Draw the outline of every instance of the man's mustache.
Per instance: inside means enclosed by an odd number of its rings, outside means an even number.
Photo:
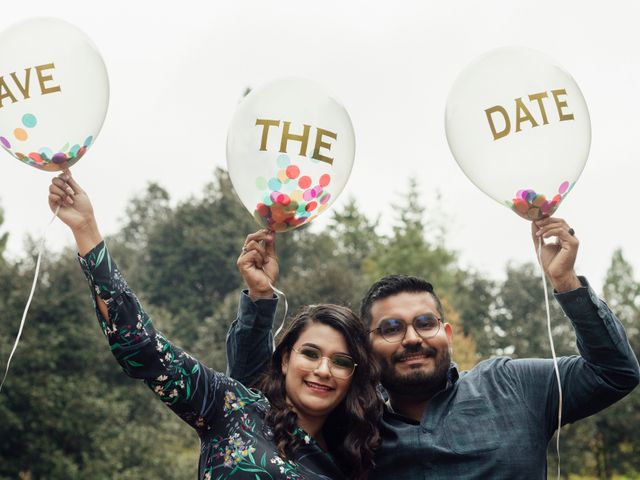
[[[418,345],[414,347],[409,347],[405,349],[401,352],[394,353],[391,358],[391,362],[395,363],[403,361],[410,356],[419,355],[423,355],[427,357],[436,357],[438,352],[434,347],[422,346]]]

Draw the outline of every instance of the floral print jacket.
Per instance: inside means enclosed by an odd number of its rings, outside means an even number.
[[[105,242],[101,243],[79,260],[90,285],[99,323],[109,343],[111,351],[127,375],[133,378],[142,379],[160,399],[183,420],[196,430],[201,440],[201,446],[198,479],[203,480],[227,479],[340,479],[345,478],[329,455],[323,451],[311,437],[301,429],[295,431],[305,442],[292,459],[281,458],[278,454],[270,427],[263,421],[270,406],[268,400],[260,391],[248,388],[223,374],[212,370],[170,342],[159,332],[155,330],[150,319],[129,287],[110,255]],[[97,307],[95,295],[101,296],[107,306],[110,319],[104,319]]]

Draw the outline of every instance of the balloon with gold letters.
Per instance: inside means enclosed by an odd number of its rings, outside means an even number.
[[[83,157],[100,131],[107,111],[109,92],[107,71],[101,55],[88,37],[79,29],[65,21],[53,18],[41,17],[21,21],[0,32],[0,147],[23,163],[44,171],[58,171],[67,169]],[[7,377],[12,359],[18,345],[37,283],[46,233],[46,228],[39,245],[34,278],[15,341],[0,384],[0,393]],[[58,214],[59,206],[49,225]]]
[[[494,50],[478,58],[459,75],[448,97],[445,116],[446,135],[453,156],[465,174],[482,191],[524,218],[533,220],[552,215],[572,188],[584,168],[589,153],[591,137],[590,116],[582,94],[574,79],[552,59],[531,49],[511,47]]]
[[[338,100],[313,81],[297,78],[285,78],[276,80],[250,92],[241,102],[232,120],[227,136],[227,164],[232,183],[243,204],[260,224],[276,232],[288,231],[310,222],[331,205],[342,191],[351,172],[355,151],[354,131],[348,113]]]
[[[108,76],[102,57],[93,43],[80,29],[60,19],[39,17],[25,20],[15,24],[0,33],[0,146],[20,161],[41,170],[52,171],[64,170],[80,160],[93,143],[101,128],[106,114],[109,96]]]

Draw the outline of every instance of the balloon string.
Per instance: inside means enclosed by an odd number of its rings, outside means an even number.
[[[44,245],[47,231],[57,216],[61,206],[59,204],[52,218],[46,227],[41,239],[38,250],[38,255],[36,263],[34,279],[32,285],[29,297],[25,307],[16,339],[9,357],[3,379],[0,383],[0,392],[1,392],[9,371],[12,358],[16,350],[22,334],[26,319],[27,314],[33,297],[39,274],[42,254],[44,249]]]
[[[282,291],[278,289],[270,282],[269,281],[269,285],[273,290],[277,296],[281,296],[284,300],[285,306],[283,317],[281,322],[280,325],[276,331],[274,335],[274,339],[277,338],[277,337],[283,328],[285,324],[286,318],[288,311],[288,304],[286,296]],[[275,350],[275,346],[274,344],[274,348]]]
[[[547,326],[556,377],[559,393],[558,422],[556,442],[557,462],[557,479],[560,480],[561,473],[560,454],[560,435],[562,423],[562,418],[563,398],[560,374],[554,344],[551,327],[550,308],[548,298],[548,292],[545,274],[542,265],[541,250],[542,252],[542,238],[540,236],[538,246],[538,258],[542,273],[543,286],[547,319]]]

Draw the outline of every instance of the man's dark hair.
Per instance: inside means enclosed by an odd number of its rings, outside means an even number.
[[[374,302],[401,293],[416,293],[427,292],[432,296],[436,304],[438,312],[443,323],[444,321],[444,314],[441,302],[434,290],[432,284],[421,278],[413,276],[393,274],[383,277],[372,285],[362,300],[360,311],[360,316],[363,322],[367,325],[371,325],[371,309]]]

